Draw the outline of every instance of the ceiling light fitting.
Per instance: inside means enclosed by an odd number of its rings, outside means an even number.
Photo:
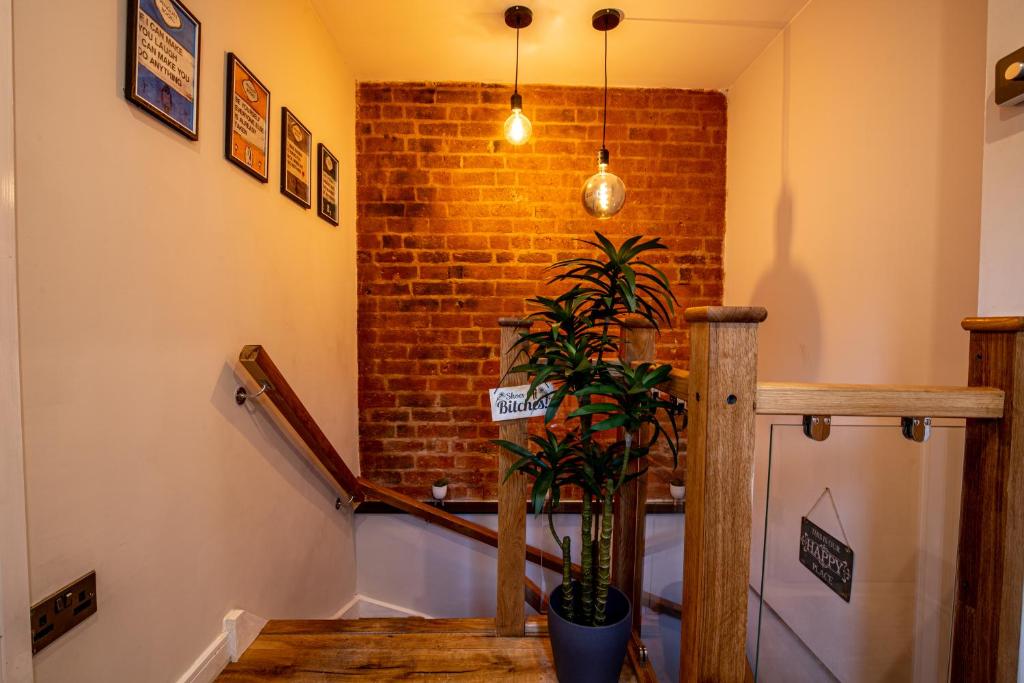
[[[620,178],[607,170],[610,158],[606,144],[608,84],[607,67],[608,32],[618,26],[624,18],[623,12],[617,9],[609,8],[597,11],[592,18],[592,24],[595,29],[604,33],[604,95],[602,129],[602,144],[598,154],[598,172],[588,179],[582,189],[582,202],[585,209],[590,215],[600,219],[610,218],[620,211],[625,201],[625,186]]]
[[[522,97],[518,92],[519,38],[519,30],[527,27],[532,23],[533,17],[532,10],[525,6],[516,5],[507,8],[504,15],[506,25],[516,30],[516,59],[514,92],[511,97],[511,113],[504,123],[504,135],[507,141],[513,145],[521,145],[529,141],[532,131],[532,125],[529,119],[522,113]]]

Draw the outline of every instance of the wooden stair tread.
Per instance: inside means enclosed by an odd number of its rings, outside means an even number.
[[[254,683],[268,680],[302,682],[357,679],[378,681],[411,679],[447,681],[556,681],[544,617],[529,619],[527,637],[496,637],[493,619],[427,619],[277,620],[269,622],[238,662],[229,665],[216,680],[222,683]],[[621,681],[636,681],[628,659],[623,668]]]
[[[374,618],[323,620],[270,620],[262,630],[261,635],[291,635],[345,633],[374,634],[437,633],[496,636],[495,625],[493,618],[470,618],[428,619],[416,617],[407,618]],[[530,617],[527,621],[527,635],[542,635],[547,633],[546,617]]]

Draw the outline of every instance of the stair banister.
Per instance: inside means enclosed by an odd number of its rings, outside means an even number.
[[[632,631],[639,637],[642,622],[644,597],[643,586],[646,522],[647,476],[643,475],[625,484],[619,489],[613,527],[612,581],[629,599],[634,608],[632,614]],[[626,319],[620,333],[622,344],[620,358],[625,365],[653,361],[655,357],[655,330],[649,322],[638,317]],[[645,426],[637,439],[638,443],[647,443],[651,437],[651,427]],[[633,459],[629,465],[630,473],[636,473],[642,465],[639,459]]]
[[[505,473],[519,458],[501,447],[498,451],[498,547],[496,629],[500,636],[523,636],[525,628],[524,588],[526,551],[526,520],[527,478],[525,474],[518,472],[506,478]],[[528,332],[531,321],[511,318],[499,319],[500,334],[500,364],[499,387],[515,386],[529,383],[527,373],[512,373],[508,370],[529,360],[527,349],[518,343],[523,332]],[[527,419],[517,419],[499,422],[499,438],[524,447],[528,446]]]
[[[951,681],[1018,681],[1022,593],[1024,582],[1024,410],[1024,317],[968,318],[961,324],[970,334],[968,384],[972,387],[990,387],[1005,392],[1004,410],[997,419],[968,418],[966,427],[957,575],[953,622]]]
[[[691,356],[688,383],[687,500],[685,522],[680,667],[680,681],[687,683],[710,681],[738,683],[748,674],[745,653],[752,508],[757,350],[757,328],[767,315],[764,308],[708,307],[687,309],[683,315],[690,325]]]

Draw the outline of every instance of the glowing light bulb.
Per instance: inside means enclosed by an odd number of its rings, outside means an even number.
[[[514,145],[521,145],[527,142],[530,138],[532,131],[532,125],[529,119],[523,114],[521,110],[513,110],[504,123],[504,136],[508,142]]]
[[[532,131],[532,125],[530,121],[522,112],[522,97],[517,92],[512,95],[511,102],[511,113],[504,123],[504,135],[507,141],[513,145],[521,145],[527,142],[530,138]]]
[[[607,170],[608,164],[608,153],[606,149],[602,149],[599,154],[598,172],[587,180],[582,189],[582,202],[585,209],[591,216],[600,219],[606,219],[612,217],[620,211],[624,203],[626,190],[623,181],[617,176]]]

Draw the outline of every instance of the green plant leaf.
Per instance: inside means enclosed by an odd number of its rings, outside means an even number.
[[[624,426],[629,421],[629,417],[627,415],[619,414],[610,417],[592,426],[591,430],[595,432],[607,430]]]

